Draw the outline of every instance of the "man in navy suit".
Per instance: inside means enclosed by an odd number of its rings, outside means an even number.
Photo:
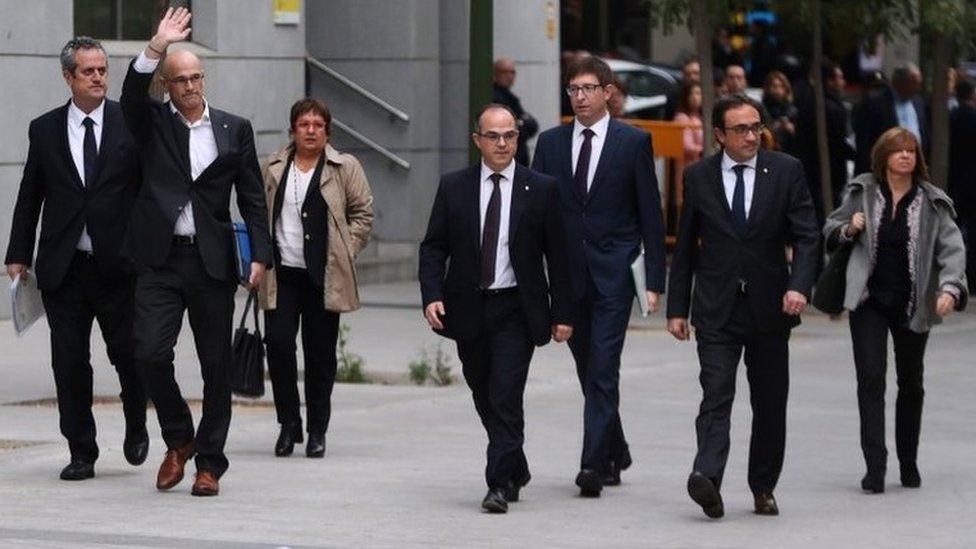
[[[665,286],[664,233],[650,135],[611,119],[606,106],[612,92],[613,72],[602,59],[586,56],[569,67],[566,88],[575,116],[574,122],[545,131],[538,140],[532,169],[558,178],[560,201],[567,237],[573,289],[579,305],[570,344],[585,399],[584,414],[584,436],[581,465],[576,481],[584,497],[599,497],[603,486],[620,484],[620,471],[630,466],[631,458],[619,416],[619,375],[620,359],[635,292],[630,266],[639,255],[643,244],[646,287],[635,289],[654,311]]]
[[[118,372],[126,429],[122,450],[127,461],[135,466],[145,461],[150,443],[146,429],[146,394],[134,366],[133,329],[135,270],[119,251],[141,178],[136,148],[118,103],[105,99],[108,85],[108,58],[101,44],[88,36],[71,39],[61,51],[62,74],[72,94],[70,101],[30,122],[30,145],[14,211],[5,268],[12,279],[23,274],[32,264],[38,220],[41,226],[36,260],[33,264],[51,332],[52,365],[57,392],[61,431],[69,443],[71,461],[59,474],[62,480],[82,480],[94,477],[94,464],[99,456],[92,406],[93,393],[90,342],[93,321],[97,321],[105,342],[109,359]]]

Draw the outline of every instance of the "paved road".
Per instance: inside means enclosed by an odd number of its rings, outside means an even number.
[[[733,411],[733,442],[724,490],[727,514],[721,521],[708,521],[685,495],[684,484],[695,448],[693,425],[699,394],[694,346],[675,342],[663,332],[661,319],[637,322],[629,334],[622,369],[622,415],[635,460],[621,487],[607,489],[599,500],[580,499],[573,484],[581,441],[581,398],[567,349],[553,344],[536,352],[526,396],[527,446],[533,479],[507,516],[482,514],[484,436],[464,385],[442,388],[401,385],[338,385],[326,459],[274,458],[271,449],[278,430],[268,402],[236,407],[228,448],[231,465],[216,499],[190,498],[188,480],[164,495],[153,490],[154,474],[163,447],[151,413],[152,448],[149,463],[137,469],[126,464],[121,454],[122,422],[119,405],[108,403],[95,407],[102,453],[95,479],[76,484],[56,480],[69,455],[58,433],[55,408],[9,404],[53,397],[45,326],[39,323],[25,339],[16,340],[8,323],[0,327],[0,471],[0,547],[124,547],[485,546],[742,547],[970,547],[969,520],[976,510],[976,421],[976,370],[974,366],[976,314],[956,315],[930,338],[926,377],[927,397],[919,462],[924,484],[920,491],[900,488],[893,453],[886,494],[865,496],[858,487],[863,468],[858,443],[854,379],[846,324],[813,315],[793,334],[787,463],[777,494],[782,515],[774,518],[753,516],[745,474],[750,416],[744,372],[739,377],[740,396]],[[366,371],[401,376],[422,346],[438,341],[423,326],[409,285],[367,289],[367,301],[400,307],[370,307],[344,318],[351,327],[350,348],[366,358]],[[200,389],[190,338],[183,338],[177,357],[186,394],[199,397]],[[101,347],[92,351],[96,367],[96,394],[110,396],[119,389]],[[890,376],[889,413],[892,417],[894,378]]]

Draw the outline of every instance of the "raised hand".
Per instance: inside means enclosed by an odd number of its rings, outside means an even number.
[[[165,51],[166,47],[173,43],[185,40],[189,35],[192,29],[188,25],[192,16],[189,10],[184,7],[175,8],[169,7],[158,25],[156,33],[150,42],[150,48],[158,53]]]

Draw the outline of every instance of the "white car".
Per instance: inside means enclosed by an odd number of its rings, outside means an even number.
[[[628,93],[627,100],[624,106],[624,117],[636,118],[662,119],[664,114],[668,96],[680,87],[681,71],[675,68],[658,65],[650,65],[614,59],[605,59],[609,66],[619,80],[626,86]]]

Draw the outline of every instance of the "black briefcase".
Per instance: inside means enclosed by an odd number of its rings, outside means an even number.
[[[234,394],[249,397],[262,397],[265,391],[264,376],[265,366],[264,361],[265,353],[258,321],[258,305],[256,301],[256,290],[251,290],[242,313],[240,321],[234,335],[232,349],[231,382],[231,388]],[[254,333],[244,326],[249,310],[253,310],[254,326]]]
[[[846,271],[854,244],[852,241],[841,245],[830,257],[816,284],[813,294],[812,303],[816,308],[825,313],[832,315],[840,314],[844,309],[844,301],[846,290]]]

